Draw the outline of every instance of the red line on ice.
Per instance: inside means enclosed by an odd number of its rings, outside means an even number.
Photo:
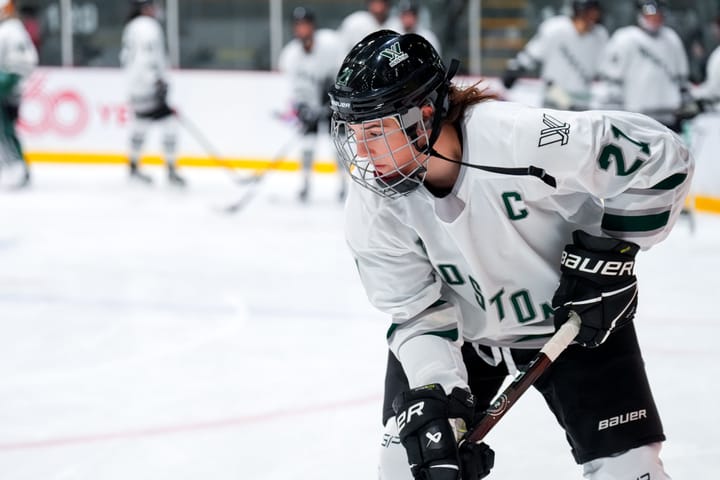
[[[312,406],[261,413],[245,416],[173,425],[141,428],[130,430],[51,438],[45,439],[4,443],[0,443],[0,451],[39,449],[43,448],[62,447],[73,445],[98,443],[108,441],[178,434],[196,431],[220,429],[240,426],[283,418],[326,412],[332,410],[355,407],[375,402],[380,399],[379,394],[365,397]]]

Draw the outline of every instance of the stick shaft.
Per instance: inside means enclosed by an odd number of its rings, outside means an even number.
[[[469,440],[476,443],[482,441],[487,434],[527,390],[547,369],[552,363],[567,347],[572,342],[579,330],[580,318],[573,312],[570,318],[551,338],[531,362],[526,370],[520,373],[506,389],[499,395],[495,401],[485,412],[482,418],[474,427],[469,436]]]

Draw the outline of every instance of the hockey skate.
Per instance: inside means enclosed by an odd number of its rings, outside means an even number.
[[[25,167],[23,175],[20,181],[16,186],[15,188],[17,189],[21,189],[29,187],[31,184],[31,177],[29,169]]]
[[[687,220],[689,230],[691,235],[695,233],[696,227],[695,213],[694,210],[688,207],[684,207],[679,214]]]
[[[19,190],[31,187],[31,175],[29,170],[26,165],[20,179],[17,184],[12,187],[14,190]]]
[[[152,178],[148,175],[141,172],[136,164],[132,163],[130,165],[130,176],[131,180],[146,184],[152,184],[153,182]]]
[[[298,194],[298,198],[301,203],[306,203],[308,202],[309,194],[309,190],[310,186],[308,181],[305,181],[301,189]]]
[[[338,192],[338,200],[340,203],[344,203],[347,196],[347,187],[346,182],[342,182],[340,188]]]
[[[186,182],[184,178],[178,174],[174,167],[168,167],[168,180],[170,184],[175,186],[182,187],[186,186]]]

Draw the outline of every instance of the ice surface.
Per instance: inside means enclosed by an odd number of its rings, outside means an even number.
[[[297,204],[298,174],[270,174],[247,209],[232,216],[217,211],[243,194],[220,170],[184,169],[191,187],[182,192],[167,185],[162,168],[148,169],[157,181],[151,188],[128,183],[124,166],[40,165],[34,167],[34,185],[29,191],[0,192],[0,480],[289,480],[372,479],[376,477],[387,320],[368,305],[342,237],[342,209],[336,200],[337,179],[331,175],[316,176],[310,205]],[[669,439],[662,455],[673,478],[714,478],[720,469],[718,394],[719,326],[720,216],[698,215],[697,232],[692,236],[683,219],[665,243],[641,255],[639,269],[641,288],[638,328],[650,376]],[[561,431],[535,391],[530,391],[487,438],[497,452],[497,466],[491,478],[580,479]]]

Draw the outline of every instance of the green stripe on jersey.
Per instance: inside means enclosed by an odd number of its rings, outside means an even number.
[[[397,328],[401,326],[403,324],[399,324],[393,323],[388,330],[387,334],[386,335],[386,339],[389,339]],[[445,300],[439,299],[427,308],[425,311],[429,310],[433,308],[439,307],[447,303]]]
[[[667,178],[655,185],[651,187],[651,189],[662,190],[669,190],[673,189],[684,182],[687,177],[687,174],[678,173],[671,176]]]
[[[625,216],[609,214],[604,214],[602,220],[602,228],[606,230],[624,232],[645,232],[659,229],[667,225],[671,213],[667,211],[658,214],[631,216]]]
[[[432,335],[444,338],[447,338],[453,341],[457,341],[459,337],[459,333],[457,328],[456,328],[449,330],[445,331],[433,332],[427,332],[426,335]]]
[[[455,328],[448,330],[444,331],[432,332],[433,331],[424,333],[426,335],[432,335],[444,338],[447,338],[453,341],[457,341],[459,337],[459,332],[457,328]],[[392,336],[394,332],[401,324],[392,324],[387,333],[386,338],[388,339]]]

